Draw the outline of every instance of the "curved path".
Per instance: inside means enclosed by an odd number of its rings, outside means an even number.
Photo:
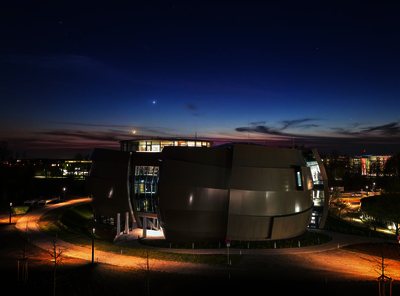
[[[240,278],[254,276],[271,279],[281,279],[282,273],[287,277],[293,277],[297,280],[324,281],[329,279],[338,280],[376,280],[377,274],[378,258],[371,256],[347,251],[337,247],[357,243],[369,243],[384,242],[384,240],[373,238],[367,238],[322,231],[333,237],[332,241],[326,244],[311,247],[280,249],[254,249],[246,250],[230,249],[230,254],[241,254],[246,255],[240,263],[234,266],[217,267],[205,265],[155,260],[151,260],[151,266],[152,270],[178,273],[219,276],[226,277],[228,274]],[[44,213],[59,207],[67,207],[88,202],[89,198],[74,200],[41,208],[27,214],[18,221],[16,226],[21,234],[28,237],[32,243],[45,250],[51,250],[55,238],[48,235],[39,228],[38,222]],[[103,252],[95,250],[95,261],[112,265],[143,269],[146,259]],[[66,256],[92,261],[91,248],[77,246],[57,239],[57,244]],[[162,251],[193,253],[198,254],[226,254],[227,250],[223,248],[207,250],[202,249],[184,250],[162,249]],[[400,278],[399,261],[386,259],[385,263],[392,268],[387,271],[387,275],[396,278]],[[125,245],[133,245],[137,243],[134,238],[138,236],[132,235],[123,235],[116,244]]]

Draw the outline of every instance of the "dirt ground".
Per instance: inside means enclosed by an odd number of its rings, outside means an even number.
[[[257,258],[249,258],[237,267],[231,266],[232,273],[226,272],[227,268],[221,270],[221,275],[208,274],[206,265],[204,275],[193,275],[151,271],[129,269],[102,264],[95,264],[85,261],[62,256],[62,263],[57,270],[56,295],[194,295],[217,294],[259,293],[260,289],[265,293],[273,292],[282,295],[290,295],[306,292],[311,292],[326,295],[378,295],[378,281],[330,280],[322,281],[323,276],[317,276],[311,267],[307,269],[301,268],[297,271],[293,262],[285,267],[283,258],[258,260]],[[0,282],[2,289],[1,295],[53,295],[54,262],[48,253],[29,243],[25,245],[28,256],[28,278],[27,282],[21,281],[21,270],[18,278],[17,261],[21,256],[25,240],[17,231],[14,225],[0,224],[1,243],[0,252]],[[368,244],[349,246],[347,250],[380,256],[384,250],[385,257],[399,260],[399,246],[392,244]],[[395,281],[394,291],[400,292],[400,285]],[[247,272],[234,273],[239,268]],[[285,272],[289,267],[292,272]],[[296,272],[302,274],[297,277]],[[149,294],[147,289],[149,281]]]
[[[356,244],[348,246],[345,247],[345,249],[349,250],[366,254],[373,255],[378,257],[382,257],[390,259],[399,260],[400,260],[400,244],[398,243],[386,244],[382,244],[376,243],[378,244]]]

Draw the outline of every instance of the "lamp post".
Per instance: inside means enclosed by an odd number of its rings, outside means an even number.
[[[63,190],[64,194],[64,202],[65,200],[65,194],[66,188],[64,186]]]
[[[9,220],[9,224],[11,224],[11,217],[12,211],[11,206],[12,208],[12,204],[10,201],[10,207]]]
[[[94,240],[95,228],[93,228],[92,231],[92,264],[94,264]]]
[[[369,186],[366,186],[367,196],[369,196],[368,187]]]

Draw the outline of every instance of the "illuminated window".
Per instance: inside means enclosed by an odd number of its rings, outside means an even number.
[[[196,147],[201,147],[201,142],[196,142]]]
[[[303,187],[303,183],[302,168],[299,166],[294,166],[295,179],[296,189],[301,191],[304,190]]]
[[[141,141],[139,145],[139,151],[146,151],[146,143],[147,142]]]
[[[301,175],[300,172],[297,172],[297,186],[301,187],[302,185],[301,179]]]

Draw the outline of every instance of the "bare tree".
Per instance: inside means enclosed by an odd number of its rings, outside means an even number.
[[[342,194],[338,188],[334,188],[336,189],[332,192],[331,199],[329,205],[329,210],[334,214],[341,218],[341,213],[347,209],[349,207],[342,195]]]
[[[155,265],[150,266],[149,255],[149,250],[146,250],[146,255],[145,262],[143,263],[138,264],[139,269],[145,272],[146,278],[146,287],[147,295],[150,295],[150,278],[152,267]]]
[[[57,275],[57,269],[62,263],[62,258],[61,256],[63,252],[57,243],[57,239],[55,238],[53,238],[52,243],[52,250],[47,252],[50,253],[48,254],[52,257],[52,261],[54,261],[53,274],[53,296],[57,295],[56,294],[56,287],[58,278]],[[58,247],[58,251],[57,249]]]
[[[28,278],[28,257],[29,251],[28,247],[29,247],[28,243],[29,241],[27,237],[27,231],[25,231],[25,233],[23,241],[19,244],[18,243],[17,250],[19,251],[18,268],[18,281],[22,281],[26,282]],[[21,272],[21,278],[20,275],[20,270]]]
[[[379,275],[381,275],[378,277],[379,291],[379,296],[385,296],[386,294],[386,283],[389,282],[389,295],[391,296],[392,294],[392,284],[393,280],[385,274],[385,269],[387,266],[387,265],[386,263],[385,265],[383,247],[382,249],[382,253],[381,260],[379,260],[378,265],[376,270]]]

